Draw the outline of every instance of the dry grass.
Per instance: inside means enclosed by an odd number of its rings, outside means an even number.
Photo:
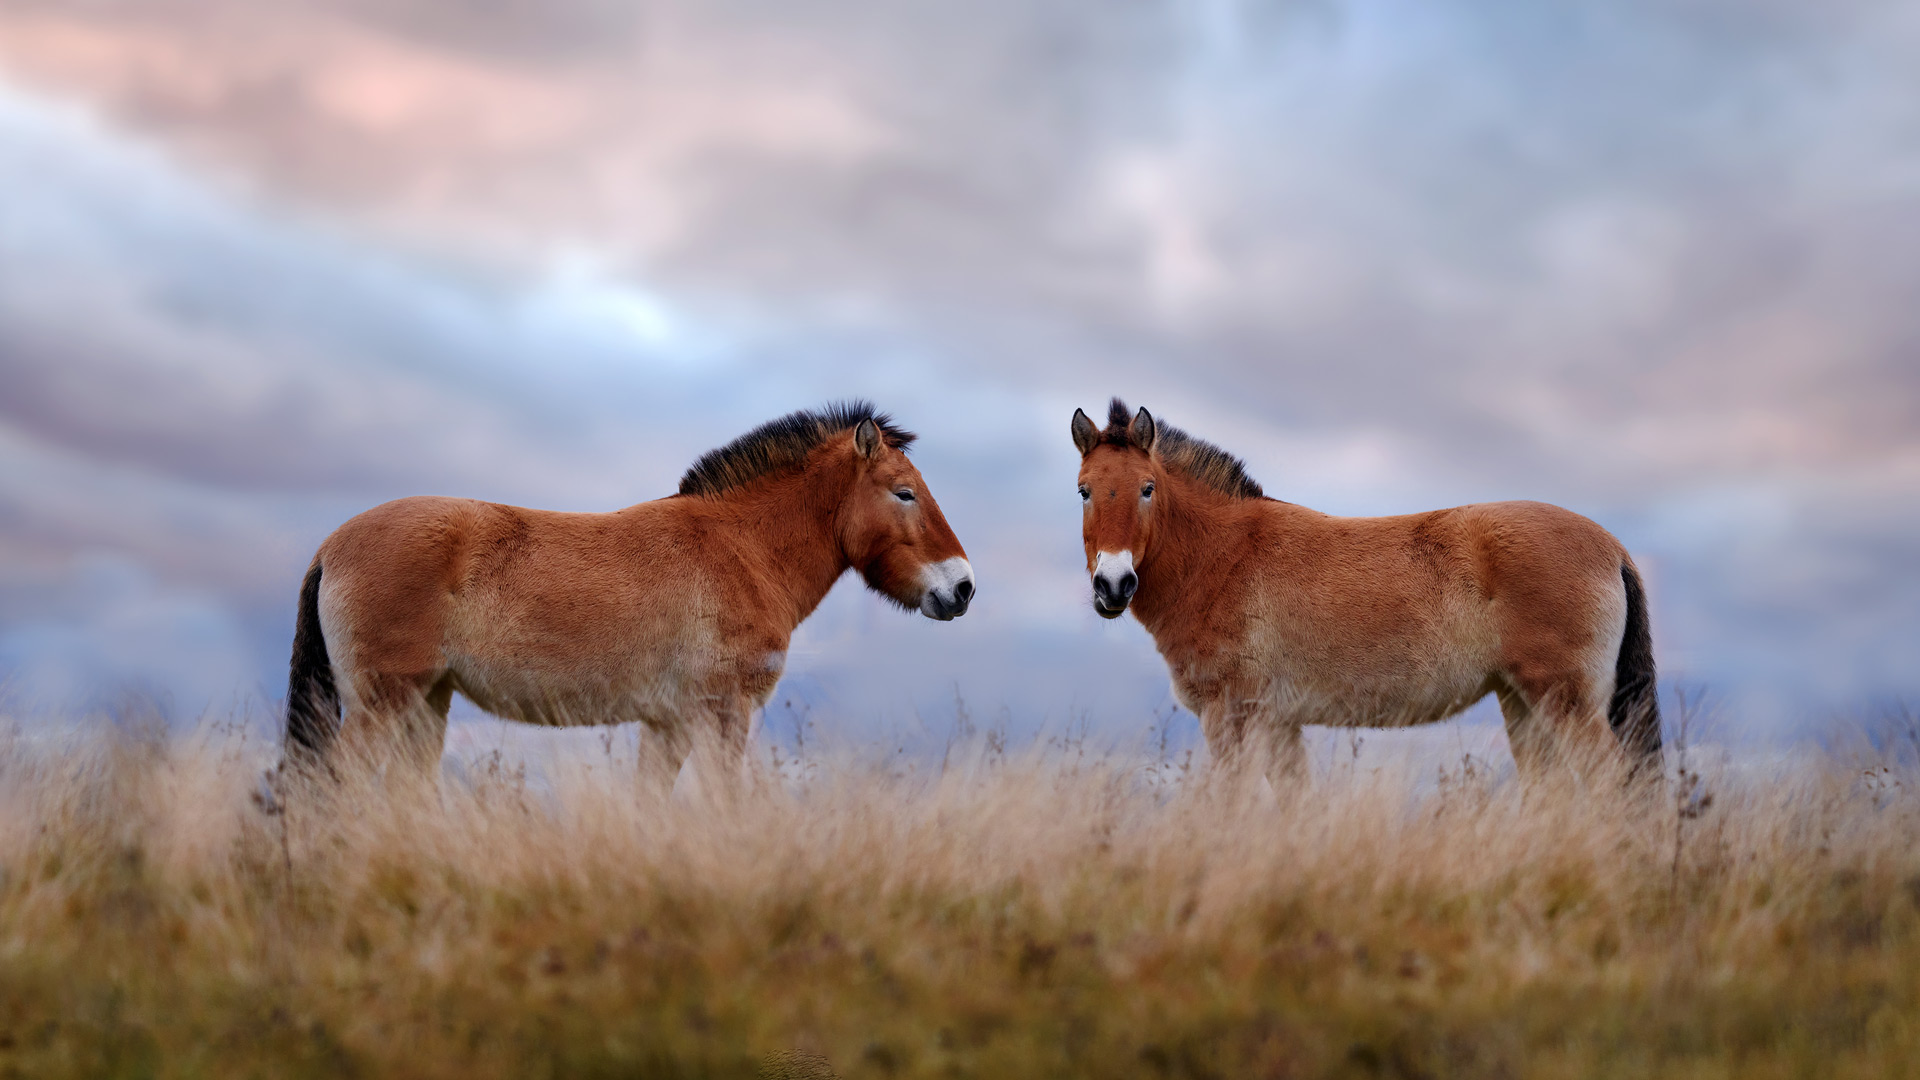
[[[941,773],[846,758],[813,762],[726,812],[646,794],[616,755],[571,754],[533,783],[512,769],[482,769],[426,798],[375,788],[284,792],[284,808],[256,794],[264,749],[238,738],[29,737],[0,737],[0,1074],[28,1076],[754,1076],[766,1054],[795,1048],[830,1060],[841,1076],[1910,1076],[1920,1054],[1920,795],[1907,765],[1804,762],[1764,775],[1706,777],[1689,800],[1529,788],[1456,765],[1441,782],[1393,772],[1324,775],[1293,805],[1237,799],[1133,758],[979,752]]]

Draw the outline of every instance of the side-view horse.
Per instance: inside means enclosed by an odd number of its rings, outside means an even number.
[[[1301,725],[1395,727],[1439,721],[1494,693],[1499,702],[1514,757],[1523,774],[1538,776],[1557,760],[1583,773],[1623,761],[1629,774],[1660,773],[1661,736],[1647,605],[1639,574],[1621,543],[1593,521],[1563,508],[1535,502],[1499,502],[1392,517],[1336,517],[1265,496],[1238,458],[1114,399],[1104,429],[1076,409],[1070,431],[1082,458],[1079,473],[1085,551],[1096,613],[1112,620],[1131,609],[1168,665],[1177,698],[1198,716],[1213,760],[1236,769],[1256,762],[1279,793],[1304,767]]]
[[[965,553],[905,450],[916,438],[861,401],[779,418],[698,459],[672,496],[606,513],[559,513],[457,498],[415,497],[382,504],[348,521],[322,542],[301,587],[291,663],[285,748],[290,765],[311,767],[345,755],[370,762],[397,758],[430,773],[439,763],[452,693],[504,718],[546,726],[641,721],[658,736],[648,756],[671,782],[697,741],[713,743],[722,777],[738,776],[753,712],[765,704],[781,674],[791,635],[847,570],[854,569],[882,596],[939,621],[964,614],[974,594],[974,575]]]

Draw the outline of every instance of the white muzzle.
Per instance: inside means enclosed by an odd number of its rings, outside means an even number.
[[[919,610],[927,617],[946,622],[965,613],[975,592],[973,572],[968,559],[956,556],[924,567],[921,574],[923,594]]]

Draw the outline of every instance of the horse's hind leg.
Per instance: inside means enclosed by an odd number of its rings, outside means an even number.
[[[1503,685],[1496,690],[1515,763],[1522,776],[1538,779],[1558,767],[1568,767],[1575,775],[1584,777],[1620,764],[1619,748],[1606,721],[1605,713],[1584,679],[1569,677],[1558,680]]]
[[[1551,760],[1551,746],[1546,743],[1546,735],[1531,708],[1517,689],[1510,686],[1502,686],[1496,692],[1509,741],[1510,749],[1518,770],[1522,776],[1531,779],[1539,777],[1545,773]]]
[[[378,770],[392,761],[402,762],[416,772],[435,776],[444,744],[447,714],[453,690],[446,653],[447,604],[442,561],[445,554],[431,549],[356,551],[352,544],[329,555],[334,538],[322,548],[322,558],[330,561],[321,584],[320,618],[341,686],[344,709],[339,745],[356,764]]]
[[[403,742],[408,761],[418,772],[430,777],[437,776],[445,745],[445,739],[454,681],[445,673],[422,696],[418,706],[410,712]]]
[[[1515,757],[1523,772],[1539,773],[1550,765],[1588,779],[1625,762],[1606,717],[1625,612],[1617,554],[1609,541],[1596,547],[1586,542],[1569,556],[1569,566],[1553,570],[1537,565],[1532,576],[1516,578],[1504,597],[1499,635],[1502,644],[1497,678],[1506,685],[1499,692]],[[1582,552],[1599,560],[1583,566],[1578,559]],[[1557,580],[1562,588],[1550,591],[1544,583]]]
[[[428,779],[435,778],[443,751],[453,686],[451,678],[444,671],[421,675],[403,676],[361,676],[354,679],[341,732],[341,745],[347,759],[376,770],[391,760],[404,764],[411,772]]]

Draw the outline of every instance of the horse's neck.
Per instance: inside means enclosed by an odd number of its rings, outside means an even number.
[[[1235,582],[1220,579],[1221,567],[1235,561],[1227,547],[1246,543],[1245,530],[1235,527],[1249,508],[1186,478],[1179,478],[1163,504],[1152,548],[1138,568],[1141,586],[1132,604],[1137,618],[1159,640],[1185,623],[1174,614],[1237,586]]]
[[[767,586],[778,591],[791,605],[789,633],[817,607],[849,565],[836,532],[835,521],[839,507],[851,485],[851,473],[828,465],[727,495],[746,527],[740,543],[756,551],[768,572]]]

